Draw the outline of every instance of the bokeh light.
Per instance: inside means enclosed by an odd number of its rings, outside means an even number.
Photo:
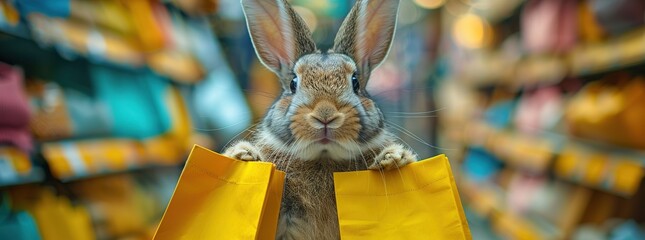
[[[453,25],[452,34],[455,41],[462,46],[469,48],[480,48],[486,44],[488,40],[491,31],[489,25],[480,17],[476,15],[472,14],[465,14],[457,18]]]

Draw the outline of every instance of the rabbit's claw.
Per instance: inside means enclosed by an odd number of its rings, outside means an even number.
[[[262,156],[260,150],[249,142],[245,141],[240,141],[226,150],[223,155],[236,159],[244,161],[262,161]]]
[[[375,158],[374,163],[367,168],[374,170],[383,169],[387,170],[402,167],[410,163],[417,161],[417,155],[410,150],[398,144],[393,144],[384,148]]]

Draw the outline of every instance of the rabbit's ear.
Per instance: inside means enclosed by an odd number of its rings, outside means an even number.
[[[346,54],[353,58],[358,66],[362,76],[368,76],[370,72],[380,64],[386,56],[389,50],[395,30],[399,3],[399,0],[357,0],[350,12],[343,22],[335,39],[333,48],[334,52]],[[363,82],[366,79],[362,78]]]
[[[316,49],[311,33],[301,18],[285,0],[241,0],[248,27],[256,53],[264,65],[277,74],[283,79],[289,74],[296,60],[301,56],[305,54],[314,52]]]

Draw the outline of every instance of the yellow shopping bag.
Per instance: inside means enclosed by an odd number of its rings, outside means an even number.
[[[472,238],[467,223],[448,160],[443,154],[429,159],[410,164],[397,170],[380,172],[375,171],[342,172],[334,173],[335,188],[341,239],[446,239],[455,240]]]
[[[228,158],[199,146],[195,146],[189,156],[174,193],[155,235],[154,239],[254,239],[274,239],[276,230],[285,174],[274,167],[273,163],[261,162],[245,162]]]

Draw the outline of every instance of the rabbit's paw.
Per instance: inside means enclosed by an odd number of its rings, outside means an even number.
[[[410,150],[398,144],[393,144],[384,148],[375,158],[374,163],[367,168],[374,170],[383,169],[387,170],[402,167],[417,160],[417,155]]]
[[[225,156],[244,161],[262,161],[262,156],[260,150],[249,142],[245,141],[240,141],[235,144],[227,149],[224,153]]]

